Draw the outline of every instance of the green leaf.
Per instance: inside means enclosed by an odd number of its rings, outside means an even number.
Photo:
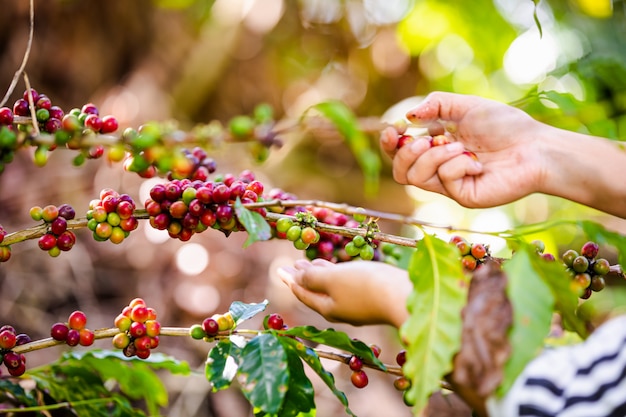
[[[409,275],[414,287],[408,301],[409,318],[400,329],[402,338],[407,342],[407,361],[402,369],[412,382],[412,386],[406,394],[409,402],[415,404],[416,411],[423,409],[432,393],[439,388],[440,381],[452,368],[452,358],[460,348],[462,327],[461,312],[467,300],[468,279],[463,273],[458,250],[453,246],[433,236],[426,234],[418,244],[409,266]]]
[[[372,149],[370,141],[366,135],[360,130],[358,120],[351,110],[343,103],[339,101],[328,101],[313,106],[312,108],[318,111],[333,123],[344,138],[358,162],[363,172],[365,179],[365,191],[370,195],[376,194],[378,188],[379,176],[381,169],[381,161],[378,153]]]
[[[285,350],[290,375],[288,388],[282,408],[279,413],[280,417],[294,417],[306,415],[315,415],[315,408],[314,389],[311,382],[304,372],[304,368],[297,351],[296,345],[301,342],[289,337],[279,337],[278,339]]]
[[[512,350],[510,357],[505,365],[503,381],[497,391],[497,395],[505,395],[528,362],[534,358],[543,347],[544,341],[549,332],[555,303],[555,299],[551,290],[542,277],[541,273],[535,267],[534,258],[536,254],[531,252],[527,247],[522,247],[504,266],[504,270],[507,276],[507,295],[512,304],[513,310],[513,324],[509,338]]]
[[[267,241],[272,237],[271,233],[271,229],[266,219],[262,215],[257,212],[249,210],[245,208],[238,197],[234,204],[235,213],[238,219],[245,228],[248,233],[248,237],[243,246],[245,248],[257,241]]]
[[[264,300],[263,302],[259,303],[253,303],[247,304],[239,301],[235,301],[230,304],[229,310],[235,323],[235,325],[239,325],[240,323],[253,317],[257,314],[265,310],[268,304],[268,300]]]
[[[592,221],[580,221],[579,224],[589,239],[594,241],[600,245],[604,245],[608,244],[614,246],[618,251],[618,261],[624,270],[626,270],[626,236],[612,231],[607,230],[604,226]]]
[[[561,262],[547,261],[540,256],[533,256],[533,248],[529,247],[531,254],[529,261],[533,269],[543,280],[550,288],[555,301],[556,308],[560,313],[563,319],[564,324],[567,329],[575,331],[580,337],[585,338],[588,336],[588,331],[584,323],[576,314],[579,298],[571,286],[572,278]]]
[[[382,370],[386,370],[385,365],[379,359],[375,357],[370,347],[361,341],[355,340],[350,337],[345,333],[331,329],[319,330],[312,326],[300,326],[293,327],[285,331],[278,332],[281,334],[297,337],[328,346],[343,350],[352,353],[361,357],[368,363],[377,366]]]
[[[293,346],[295,350],[300,357],[311,369],[317,373],[317,374],[344,406],[347,413],[351,416],[356,417],[354,413],[350,410],[347,397],[344,393],[336,388],[334,377],[331,373],[325,370],[316,352],[299,341],[294,340]]]
[[[270,333],[265,333],[255,337],[249,341],[243,349],[241,356],[241,361],[237,373],[237,379],[241,386],[241,390],[252,406],[258,408],[267,414],[276,414],[282,406],[289,385],[289,370],[287,366],[287,358],[284,348],[275,335]]]
[[[229,387],[236,374],[241,354],[242,349],[235,344],[229,339],[221,339],[208,353],[205,369],[205,374],[207,379],[212,385],[212,391],[215,392]]]
[[[75,366],[76,371],[80,371],[84,368],[91,372],[95,372],[103,381],[112,380],[118,381],[120,391],[132,399],[143,399],[146,403],[149,414],[159,414],[159,408],[168,405],[168,393],[161,380],[154,370],[159,369],[166,369],[173,373],[186,374],[190,372],[188,364],[161,353],[153,353],[148,359],[126,358],[121,351],[92,350],[81,352],[68,352],[62,357],[60,366],[64,367],[63,371],[66,375],[70,372],[71,366]]]

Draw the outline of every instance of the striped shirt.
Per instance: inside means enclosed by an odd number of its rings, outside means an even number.
[[[621,315],[608,321],[595,330],[593,334],[583,342],[575,345],[548,349],[528,364],[506,395],[500,399],[492,397],[486,402],[489,417],[626,417],[626,315]]]

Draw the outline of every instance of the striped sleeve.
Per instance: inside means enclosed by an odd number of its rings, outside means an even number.
[[[490,397],[487,402],[489,417],[626,417],[626,314],[607,321],[601,326],[585,341],[575,345],[545,350],[542,354],[529,363],[507,394],[502,398]]]

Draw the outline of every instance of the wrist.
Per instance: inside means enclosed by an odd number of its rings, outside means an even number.
[[[626,162],[626,151],[620,142],[564,130],[546,126],[540,135],[540,152],[542,156],[542,175],[539,184],[539,192],[560,197],[622,217],[626,217],[626,184],[615,176],[623,170],[623,166]]]

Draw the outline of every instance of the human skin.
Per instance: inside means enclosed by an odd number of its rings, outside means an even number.
[[[568,199],[620,217],[626,217],[626,182],[620,178],[626,163],[626,150],[621,142],[560,129],[538,122],[521,110],[498,102],[474,96],[438,92],[429,94],[420,105],[407,113],[407,119],[423,127],[438,121],[453,128],[451,144],[431,148],[426,139],[420,138],[397,150],[398,135],[394,127],[386,128],[381,136],[381,149],[393,159],[393,173],[395,181],[446,195],[467,208],[493,207],[512,202],[532,193],[543,193]],[[462,153],[466,150],[474,152],[480,163]]]

